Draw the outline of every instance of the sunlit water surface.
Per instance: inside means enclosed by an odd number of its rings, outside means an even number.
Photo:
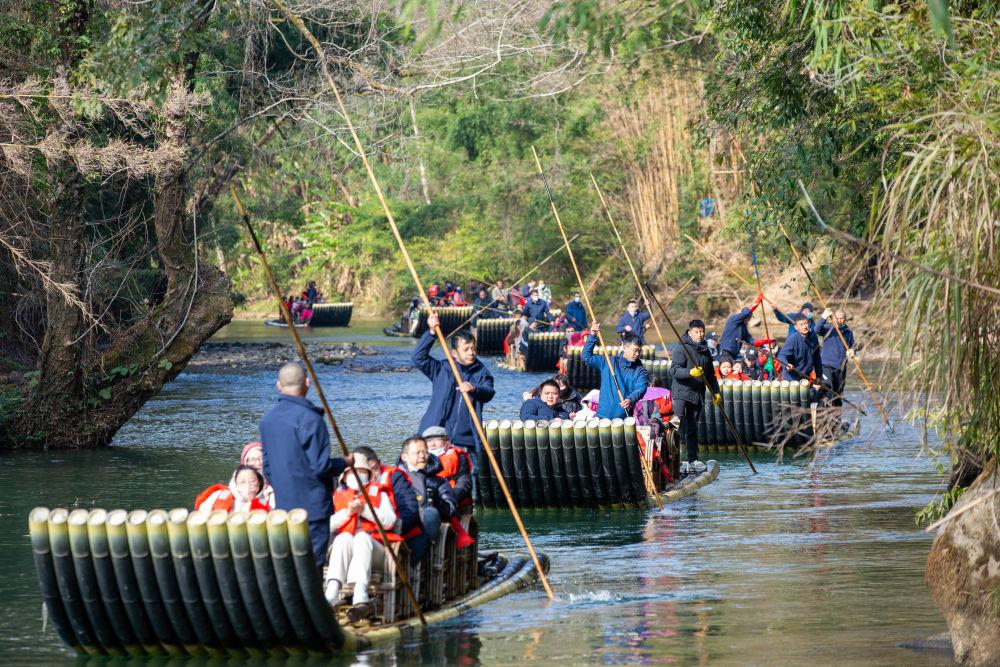
[[[726,664],[948,664],[943,656],[896,649],[896,643],[940,631],[944,625],[923,583],[923,568],[931,537],[914,525],[913,513],[927,502],[939,484],[930,461],[919,457],[918,434],[903,424],[887,435],[876,416],[863,420],[861,438],[840,444],[815,466],[804,460],[754,455],[760,474],[752,476],[743,459],[722,453],[720,479],[691,498],[648,512],[525,512],[524,519],[536,547],[552,558],[550,580],[557,598],[549,603],[539,588],[511,595],[428,630],[424,637],[350,657],[313,660],[309,664],[511,664],[520,662]],[[75,661],[50,628],[43,632],[40,600],[28,543],[26,517],[33,505],[141,508],[189,506],[199,489],[228,477],[245,441],[256,437],[258,420],[274,401],[274,367],[247,372],[182,374],[123,428],[110,449],[96,452],[0,454],[0,664],[69,664]],[[381,323],[359,323],[349,328],[305,332],[317,341],[352,341],[379,346],[380,356],[359,358],[353,368],[316,367],[348,443],[373,445],[385,458],[396,457],[401,440],[416,429],[431,387],[419,372],[365,371],[406,366],[413,341],[381,336]],[[485,418],[516,415],[520,394],[544,376],[503,372],[490,360],[498,392]],[[524,551],[508,513],[480,513],[483,550]],[[238,321],[220,332],[219,339],[286,341],[287,331]],[[854,390],[847,395],[860,402],[864,395]]]

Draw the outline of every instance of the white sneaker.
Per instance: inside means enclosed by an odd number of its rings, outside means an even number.
[[[679,473],[682,476],[686,476],[689,472],[689,465],[687,462],[683,462],[680,466]]]
[[[699,460],[689,463],[689,471],[693,474],[699,474],[707,470],[707,466]]]
[[[354,590],[352,604],[357,605],[369,602],[370,599],[367,590],[367,586],[356,584]]]
[[[324,592],[325,597],[330,605],[335,605],[339,602],[341,587],[341,582],[337,580],[331,580],[327,582]]]

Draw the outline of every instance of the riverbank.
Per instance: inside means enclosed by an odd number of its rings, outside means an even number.
[[[292,361],[297,361],[299,357],[293,345],[274,342],[227,341],[207,341],[184,369],[188,372],[248,371],[264,368],[273,368]],[[339,344],[329,343],[305,343],[306,350],[311,360],[315,363],[326,365],[344,365],[359,357],[377,356],[379,352],[371,346],[352,343]]]

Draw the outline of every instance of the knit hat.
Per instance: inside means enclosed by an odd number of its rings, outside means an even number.
[[[698,319],[692,319],[688,324],[688,329],[697,328],[705,329],[705,324],[702,320]]]
[[[255,448],[262,448],[262,443],[259,441],[251,441],[244,446],[242,450],[240,459],[240,463],[245,465],[247,457],[250,451]]]
[[[807,309],[811,311],[815,310],[813,305],[809,302],[804,302],[800,308],[800,312]]]

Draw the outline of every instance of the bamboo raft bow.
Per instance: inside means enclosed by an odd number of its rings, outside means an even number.
[[[653,310],[628,251],[624,243],[623,239],[611,214],[610,209],[599,186],[598,185],[594,176],[590,173],[590,177],[599,197],[608,220],[623,253],[627,263],[657,334],[665,355],[669,355],[666,343],[661,330],[657,321],[653,314]]]
[[[675,326],[664,308],[660,303],[648,282],[647,281],[644,285],[651,298],[657,305],[677,339],[693,367],[698,365],[687,345],[683,343],[680,333]],[[746,446],[734,425],[724,410],[719,410],[740,451],[754,474],[758,472],[749,456]],[[711,393],[709,384],[707,378],[703,375],[701,376],[707,392]]]
[[[282,0],[272,0],[288,21],[293,24],[312,46],[318,57],[323,78],[334,96],[338,108],[352,137],[357,152],[362,162],[413,280],[426,307],[431,308],[429,299],[399,231],[398,227],[369,161],[364,147],[355,129],[337,86],[329,71],[325,51],[320,43],[300,18],[290,11]],[[541,582],[549,599],[553,599],[554,595],[546,577],[545,569],[533,546],[512,498],[501,470],[468,393],[460,392],[488,458],[500,484],[520,533],[525,543]],[[461,385],[463,381],[440,326],[434,330],[457,385]]]
[[[570,245],[568,237],[563,226],[555,204],[554,197],[534,146],[532,145],[532,151],[537,168],[543,182],[549,203],[561,234],[583,298],[585,306],[591,320],[595,324],[599,324],[595,314]],[[624,403],[625,399],[619,383],[609,354],[599,329],[596,333],[604,358],[612,378],[620,403]],[[657,493],[648,461],[639,453],[647,492],[655,499],[658,509],[662,509],[663,504]]]
[[[308,373],[317,396],[334,433],[344,458],[350,457],[350,451],[333,415],[319,381],[299,335],[294,327],[289,327],[296,349]],[[246,227],[255,250],[263,267],[270,286],[278,300],[282,311],[287,321],[291,321],[291,315],[285,302],[281,297],[282,293],[270,268],[263,249],[250,220],[249,215],[240,198],[234,183],[230,189],[237,209]],[[390,555],[399,573],[407,593],[422,624],[426,626],[426,621],[407,574],[407,569],[402,566],[394,549],[386,548],[385,552]],[[366,486],[352,464],[349,468],[354,476],[371,516],[377,516],[371,499],[366,492]],[[383,545],[389,545],[390,541],[379,521],[374,521]]]

